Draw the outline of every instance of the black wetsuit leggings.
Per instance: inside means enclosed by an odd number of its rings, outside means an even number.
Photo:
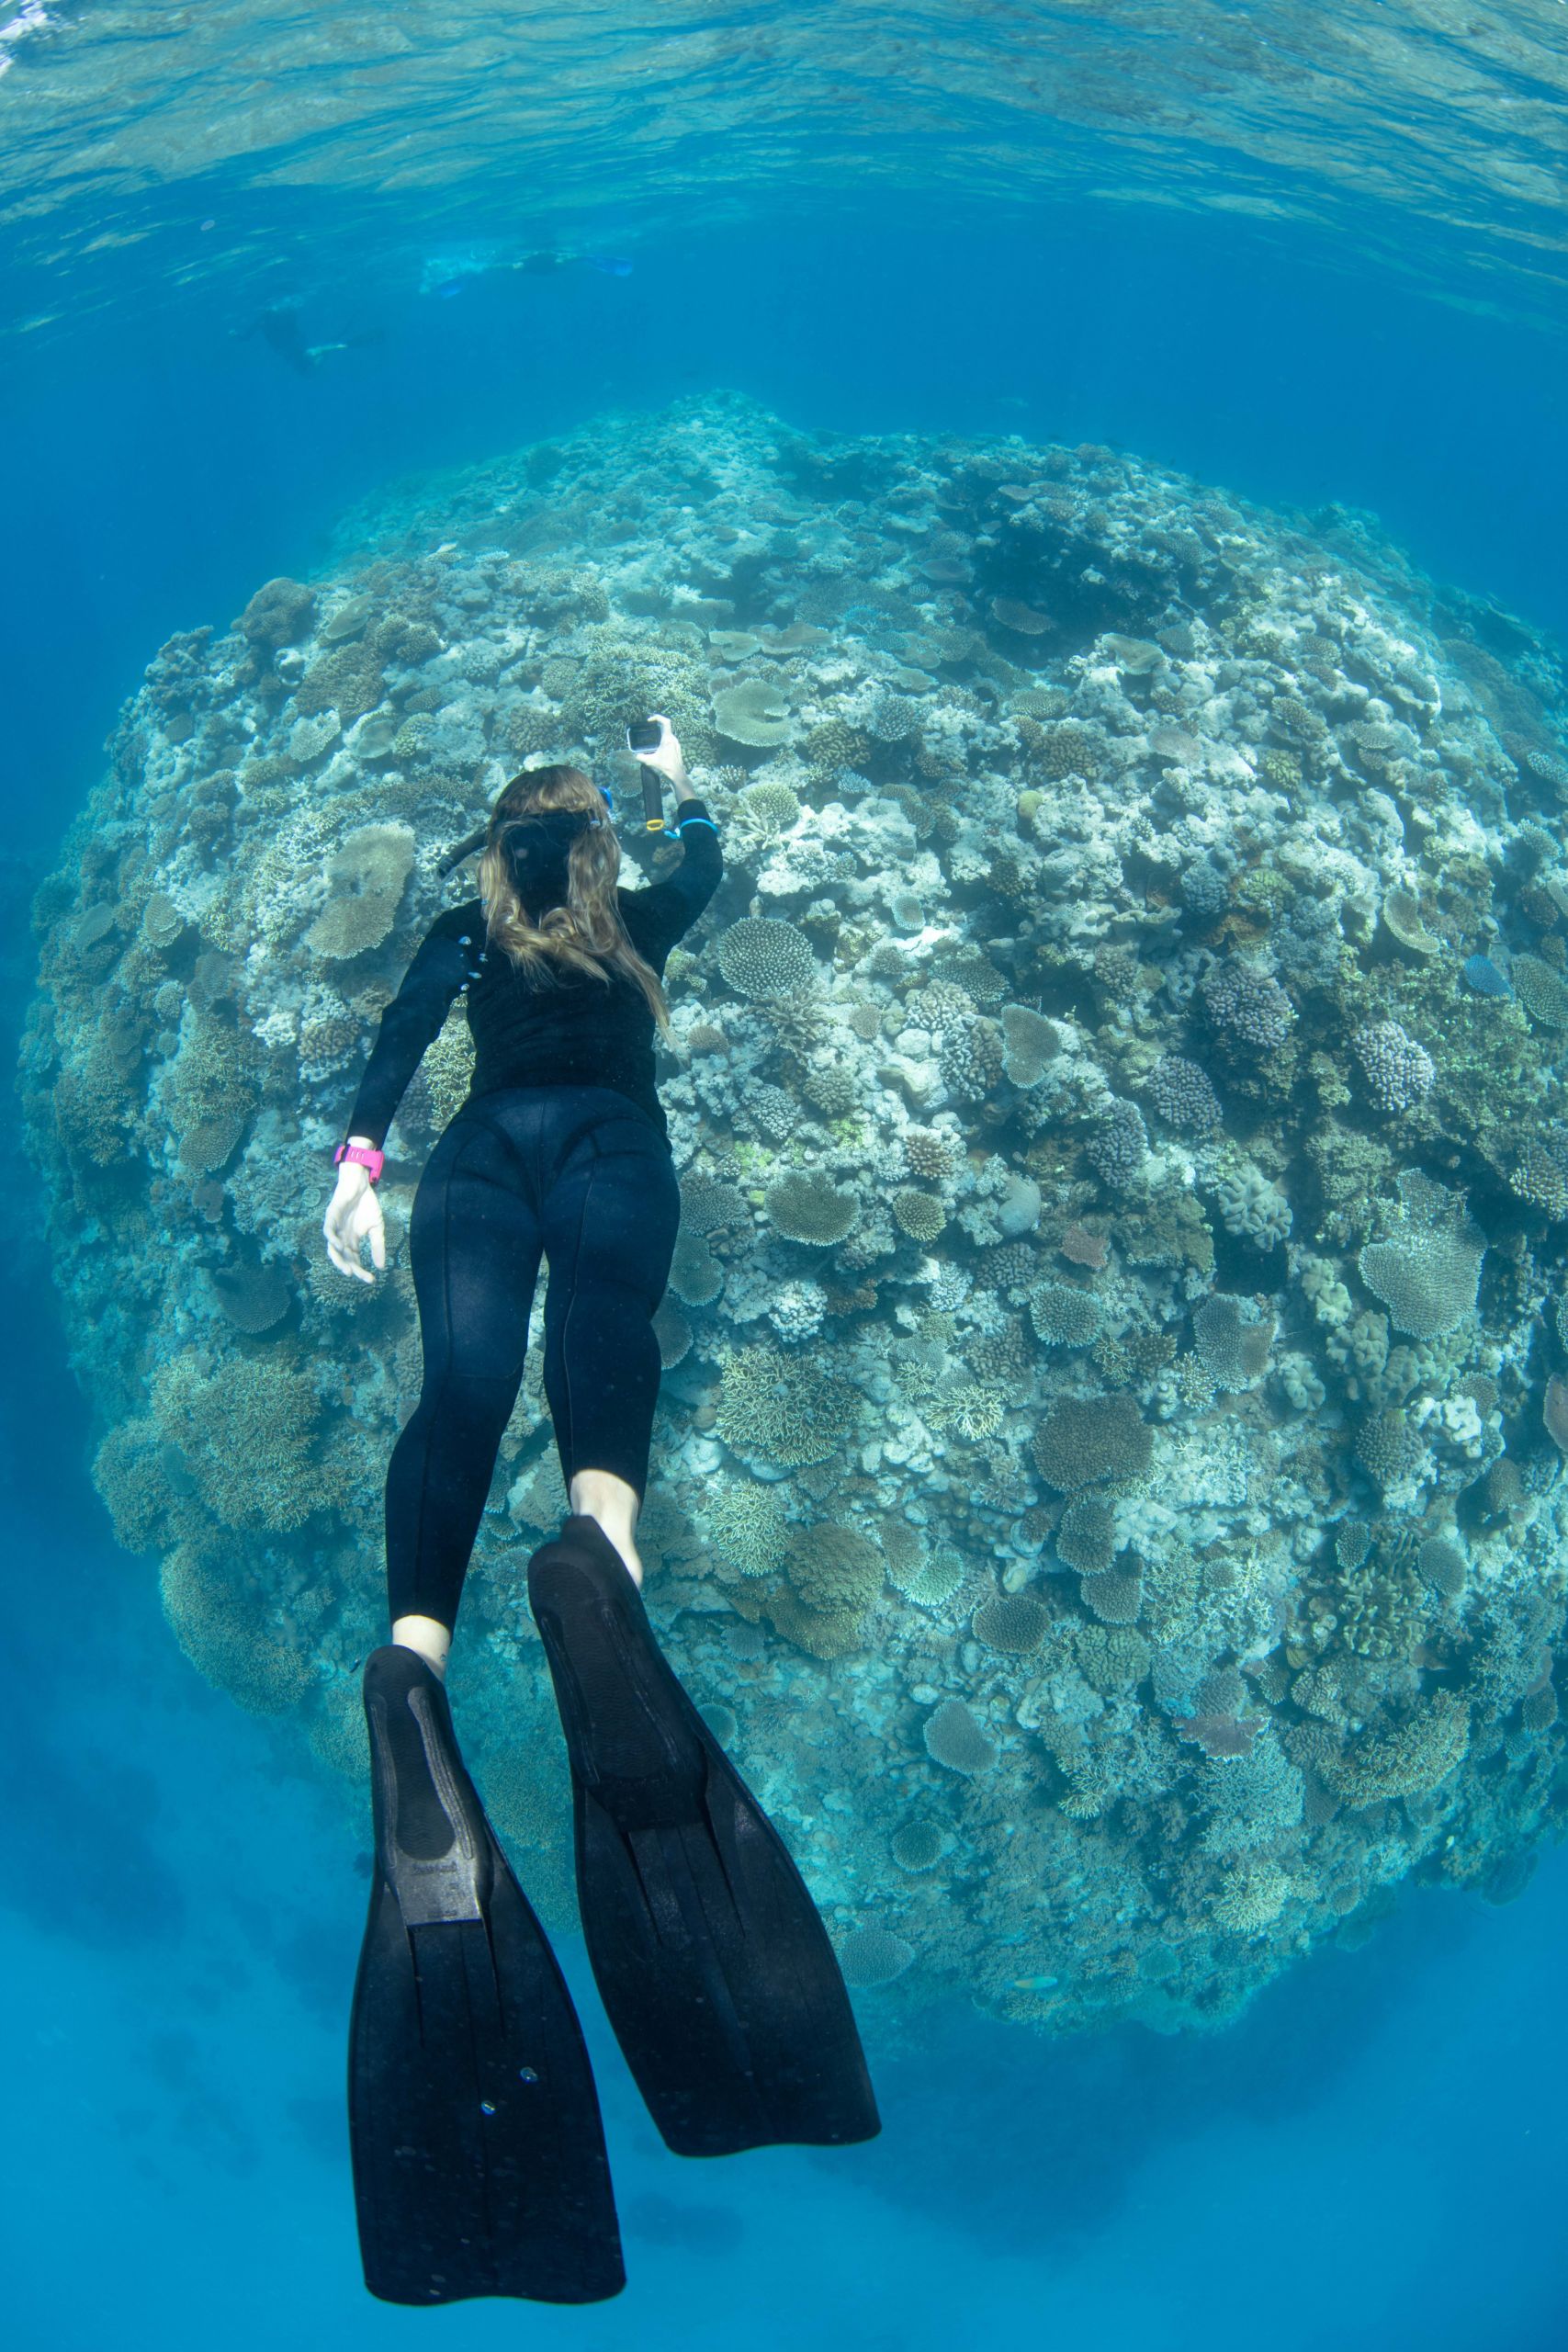
[[[422,1398],[393,1448],[385,1493],[390,1616],[420,1613],[452,1626],[504,1430],[520,1387],[540,1255],[548,1261],[543,1379],[565,1482],[580,1469],[605,1469],[644,1494],[661,1359],[650,1320],[664,1293],[679,1222],[680,1196],[670,1148],[656,1125],[626,1096],[599,1086],[552,1086],[492,1091],[465,1103],[434,1147],[415,1196],[409,1243],[424,1351]]]

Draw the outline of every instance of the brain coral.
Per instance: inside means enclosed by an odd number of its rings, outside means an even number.
[[[716,950],[719,967],[727,983],[741,995],[759,1001],[787,996],[810,986],[817,977],[816,960],[806,934],[792,923],[771,918],[746,918],[731,925],[718,939]]]
[[[670,710],[728,848],[725,890],[672,964],[677,1033],[658,1076],[686,1207],[665,1304],[647,1526],[660,1634],[690,1688],[735,1706],[840,1935],[868,1921],[920,1953],[886,2003],[961,1998],[1065,2032],[1132,2018],[1212,2030],[1326,1935],[1358,1890],[1419,1873],[1484,1883],[1555,1818],[1568,1486],[1542,1408],[1568,1444],[1556,1300],[1568,1186],[1555,1052],[1567,998],[1555,819],[1568,669],[1540,630],[1511,621],[1481,647],[1454,597],[1359,515],[1331,537],[1123,453],[1001,437],[817,435],[729,396],[595,423],[461,474],[380,492],[320,546],[346,551],[152,655],[38,900],[39,979],[17,1071],[70,1352],[99,1418],[94,1476],[201,1671],[280,1715],[278,1753],[364,1777],[354,1668],[381,1632],[376,1540],[386,1463],[421,1378],[405,1234],[409,1182],[469,1084],[474,1049],[459,1006],[400,1111],[389,1174],[392,1264],[373,1289],[323,1264],[318,1190],[378,1019],[424,928],[473,885],[436,872],[517,757],[592,756],[638,707]],[[514,1636],[517,1553],[565,1507],[534,1341],[464,1603],[474,1750],[564,1905],[570,1864],[558,1814],[505,1758],[517,1729],[554,1719],[536,1645]],[[1395,1127],[1350,1041],[1391,1023],[1426,1047],[1438,1075]],[[763,1196],[802,1176],[861,1204],[836,1249],[782,1239]],[[1155,1137],[1126,1184],[1085,1154],[1109,1102],[1137,1102]],[[1389,1136],[1447,1186],[1469,1182],[1495,1261],[1456,1195],[1393,1186]],[[1079,1349],[1035,1340],[1066,1304],[1081,1278],[1104,1318]],[[1052,615],[1051,632],[990,643],[998,598]],[[1517,1003],[1461,977],[1472,946],[1521,983]],[[1271,1321],[1277,1376],[1237,1396],[1207,1368],[1252,1374]],[[1048,2009],[1017,1992],[1036,1951],[1055,1980]],[[890,1580],[868,1601],[874,1561],[816,1526],[882,1545]],[[1038,1649],[989,1645],[1033,1619],[1050,1618]],[[1399,912],[1418,871],[1426,939]],[[1347,1507],[1371,1531],[1335,1556]]]

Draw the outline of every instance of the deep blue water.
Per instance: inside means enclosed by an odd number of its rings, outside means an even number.
[[[1132,2033],[1088,2046],[1040,2043],[955,2010],[882,2076],[885,2137],[841,2159],[759,2155],[710,2170],[679,2165],[654,2143],[570,1948],[604,2094],[634,2285],[620,2303],[576,2315],[490,2305],[415,2319],[369,2303],[357,2276],[342,2112],[343,2041],[364,1895],[353,1821],[338,1797],[298,1774],[281,1740],[200,1684],[164,1632],[150,1568],[118,1555],[85,1471],[93,1438],[39,1258],[28,1177],[6,1153],[22,1277],[5,1380],[9,1686],[0,1763],[11,1801],[1,1877],[13,2144],[0,2214],[6,2341],[61,2352],[392,2343],[423,2327],[454,2342],[776,2347],[941,2352],[961,2336],[1124,2352],[1208,2352],[1214,2344],[1552,2352],[1568,2338],[1568,2265],[1561,2230],[1568,2082],[1560,2021],[1568,1856],[1549,1853],[1523,1898],[1498,1911],[1460,1895],[1410,1895],[1365,1949],[1314,1958],[1224,2037],[1180,2043]],[[870,203],[793,225],[778,207],[639,246],[632,276],[473,281],[446,301],[418,298],[408,241],[367,220],[312,259],[310,198],[265,208],[234,192],[247,236],[277,240],[272,296],[299,296],[312,335],[373,335],[310,379],[292,375],[245,327],[258,301],[225,279],[103,309],[2,348],[6,615],[0,679],[0,784],[9,851],[35,874],[82,799],[118,704],[171,631],[231,616],[265,576],[311,569],[343,505],[396,473],[462,462],[620,407],[735,385],[803,425],[999,432],[1117,443],[1268,502],[1368,508],[1434,573],[1568,631],[1562,329],[1549,292],[1526,322],[1423,292],[1334,237],[1059,200],[985,222]],[[0,320],[33,302],[37,277],[0,263]],[[14,1027],[27,967],[12,957],[6,1012]]]
[[[1436,575],[1568,630],[1568,477],[1562,460],[1562,340],[1356,275],[1336,246],[1117,216],[1111,208],[1060,204],[979,233],[857,213],[834,232],[760,221],[639,253],[632,277],[474,277],[451,300],[419,297],[412,256],[372,243],[357,275],[299,262],[273,292],[298,296],[310,339],[371,331],[381,337],[299,377],[243,328],[260,308],[219,282],[129,319],[118,313],[6,351],[6,539],[18,601],[8,634],[22,657],[0,669],[0,724],[24,839],[46,844],[95,775],[101,739],[152,651],[174,630],[231,618],[262,577],[310,567],[340,508],[390,476],[468,461],[622,406],[652,406],[714,385],[744,389],[798,424],[868,433],[943,429],[1111,442],[1258,499],[1313,510],[1330,501],[1371,511]]]
[[[1043,2346],[1091,2341],[1106,2352],[1205,2352],[1237,2331],[1278,2352],[1380,2352],[1418,2343],[1428,2352],[1556,2352],[1568,2293],[1561,2216],[1568,2075],[1560,2027],[1568,1855],[1551,1853],[1522,1899],[1499,1911],[1456,1894],[1412,1896],[1360,1951],[1324,1954],[1276,1986],[1229,2035],[1184,2043],[1135,2033],[1085,2044],[1040,2043],[958,2010],[933,2018],[926,2047],[878,2073],[885,2133],[872,2148],[816,2158],[774,2151],[709,2166],[681,2163],[657,2143],[597,2011],[579,1946],[562,1948],[597,2068],[633,2283],[618,2302],[575,2313],[491,2303],[414,2315],[370,2303],[358,2281],[341,2091],[346,2016],[365,1891],[342,1804],[292,1770],[277,1736],[205,1688],[167,1641],[148,1577],[114,1551],[84,1471],[86,1416],[60,1363],[47,1297],[25,1294],[6,1385],[12,1635],[5,1767],[12,1801],[3,1887],[13,2132],[3,2227],[7,2342],[30,2352],[180,2352],[218,2340],[237,2352],[267,2352],[287,2338],[350,2350],[439,2332],[443,2342],[789,2352],[818,2342],[880,2352],[939,2352],[973,2332]]]

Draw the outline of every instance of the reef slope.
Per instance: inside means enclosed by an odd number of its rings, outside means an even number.
[[[459,1011],[425,1061],[390,1142],[391,1269],[373,1294],[333,1272],[318,1236],[327,1168],[378,1012],[445,897],[436,865],[518,764],[575,755],[615,785],[643,861],[623,723],[652,707],[671,715],[728,841],[725,889],[670,970],[676,1043],[660,1077],[684,1198],[644,1541],[654,1608],[683,1671],[789,1833],[857,1984],[895,2006],[951,1991],[1055,2030],[1120,2017],[1212,2025],[1319,1939],[1357,1933],[1411,1876],[1516,1893],[1563,1804],[1552,1654],[1562,1632],[1568,1139],[1558,1063],[1568,1019],[1563,668],[1557,651],[1506,614],[1427,582],[1360,516],[1280,517],[1103,447],[807,435],[735,397],[624,419],[381,499],[348,518],[319,578],[265,582],[232,626],[176,637],[153,660],[36,909],[42,963],[21,1072],[75,1364],[105,1419],[94,1473],[122,1544],[157,1560],[170,1624],[200,1670],[251,1708],[293,1714],[330,1764],[361,1769],[355,1665],[378,1634],[380,1478],[421,1374],[403,1236],[421,1161],[465,1090],[469,1047]],[[477,1550],[462,1631],[461,1695],[491,1807],[547,1913],[569,1904],[565,1779],[521,1570],[562,1507],[535,1345]]]

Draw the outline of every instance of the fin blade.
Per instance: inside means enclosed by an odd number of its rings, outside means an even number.
[[[846,1988],[824,1924],[785,1845],[664,1660],[632,1578],[595,1523],[575,1516],[530,1562],[530,1591],[560,1706],[572,1768],[580,1906],[591,1962],[612,2027],[657,2127],[677,2154],[720,2154],[767,2144],[842,2144],[874,2137],[881,2123]]]

